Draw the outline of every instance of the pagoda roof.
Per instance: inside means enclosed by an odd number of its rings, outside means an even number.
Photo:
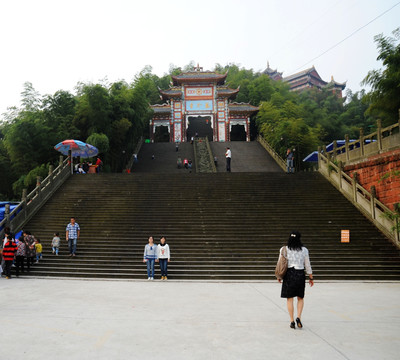
[[[339,88],[342,90],[344,90],[347,84],[347,81],[342,83],[336,82],[333,77],[332,75],[331,77],[331,81],[324,87],[329,88],[333,87],[336,88],[336,89]]]
[[[223,85],[227,76],[227,73],[223,74],[219,74],[215,72],[207,71],[188,71],[190,72],[185,72],[175,76],[171,76],[174,85],[180,85],[184,83],[215,83],[219,85]]]
[[[233,102],[235,103],[229,103],[228,106],[229,112],[234,114],[235,113],[254,113],[258,111],[259,111],[259,107],[254,106],[249,104],[250,103],[239,103]]]
[[[240,85],[237,89],[232,89],[226,86],[218,86],[217,89],[217,97],[224,97],[231,98],[235,98],[238,93],[240,89]]]
[[[265,74],[272,78],[277,78],[282,77],[282,72],[278,72],[276,68],[275,70],[271,68],[270,67],[269,62],[267,62],[267,67],[263,72],[263,74]]]
[[[164,90],[159,89],[159,91],[163,99],[176,98],[176,97],[178,98],[182,97],[182,88],[180,87],[175,86],[173,87],[168,88],[170,89]]]
[[[293,81],[298,78],[300,78],[306,76],[312,76],[325,83],[326,83],[320,76],[316,70],[314,66],[312,66],[312,67],[299,72],[283,78],[283,81],[289,82]],[[314,74],[310,74],[313,73],[314,71]]]
[[[151,109],[153,110],[155,115],[160,114],[170,114],[171,110],[171,105],[166,103],[164,104],[162,104],[150,105]]]

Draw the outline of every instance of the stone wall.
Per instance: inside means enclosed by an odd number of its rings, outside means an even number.
[[[353,177],[354,173],[357,172],[358,183],[364,187],[367,191],[371,191],[371,186],[375,185],[377,199],[390,208],[393,209],[395,203],[400,203],[400,148],[399,150],[391,151],[370,157],[368,160],[350,165],[344,167],[344,171],[350,176]]]

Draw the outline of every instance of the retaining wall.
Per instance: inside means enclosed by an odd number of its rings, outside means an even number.
[[[375,185],[377,199],[393,210],[395,203],[400,203],[400,148],[399,150],[391,151],[370,157],[367,161],[357,163],[345,166],[344,170],[349,176],[353,177],[354,173],[357,172],[357,180],[359,184],[368,191],[371,191],[371,186]]]

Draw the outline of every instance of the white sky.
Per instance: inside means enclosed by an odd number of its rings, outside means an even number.
[[[0,0],[0,114],[6,111],[8,106],[20,106],[20,94],[26,81],[32,82],[35,89],[42,94],[51,94],[61,89],[73,92],[78,81],[95,82],[107,77],[110,82],[122,79],[130,82],[144,66],[151,65],[154,73],[160,76],[168,72],[171,63],[181,67],[193,60],[206,70],[212,69],[217,62],[222,65],[236,63],[243,67],[257,71],[264,70],[269,60],[271,68],[276,68],[286,76],[314,65],[322,78],[328,82],[332,74],[338,82],[347,81],[347,87],[355,91],[361,90],[360,83],[370,70],[380,68],[381,64],[376,61],[377,51],[373,38],[377,34],[382,33],[387,36],[400,25],[400,4],[387,13],[323,56],[312,60],[400,1],[396,0],[206,0],[199,1],[173,0]]]

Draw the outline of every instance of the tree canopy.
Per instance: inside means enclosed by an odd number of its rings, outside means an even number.
[[[367,113],[381,118],[384,125],[389,125],[397,120],[399,115],[400,101],[400,28],[393,31],[393,37],[384,37],[382,33],[374,37],[379,51],[378,60],[382,61],[383,68],[378,70],[371,70],[363,81],[363,85],[370,85],[372,89],[369,93],[365,94],[364,98],[365,102],[369,105]]]

